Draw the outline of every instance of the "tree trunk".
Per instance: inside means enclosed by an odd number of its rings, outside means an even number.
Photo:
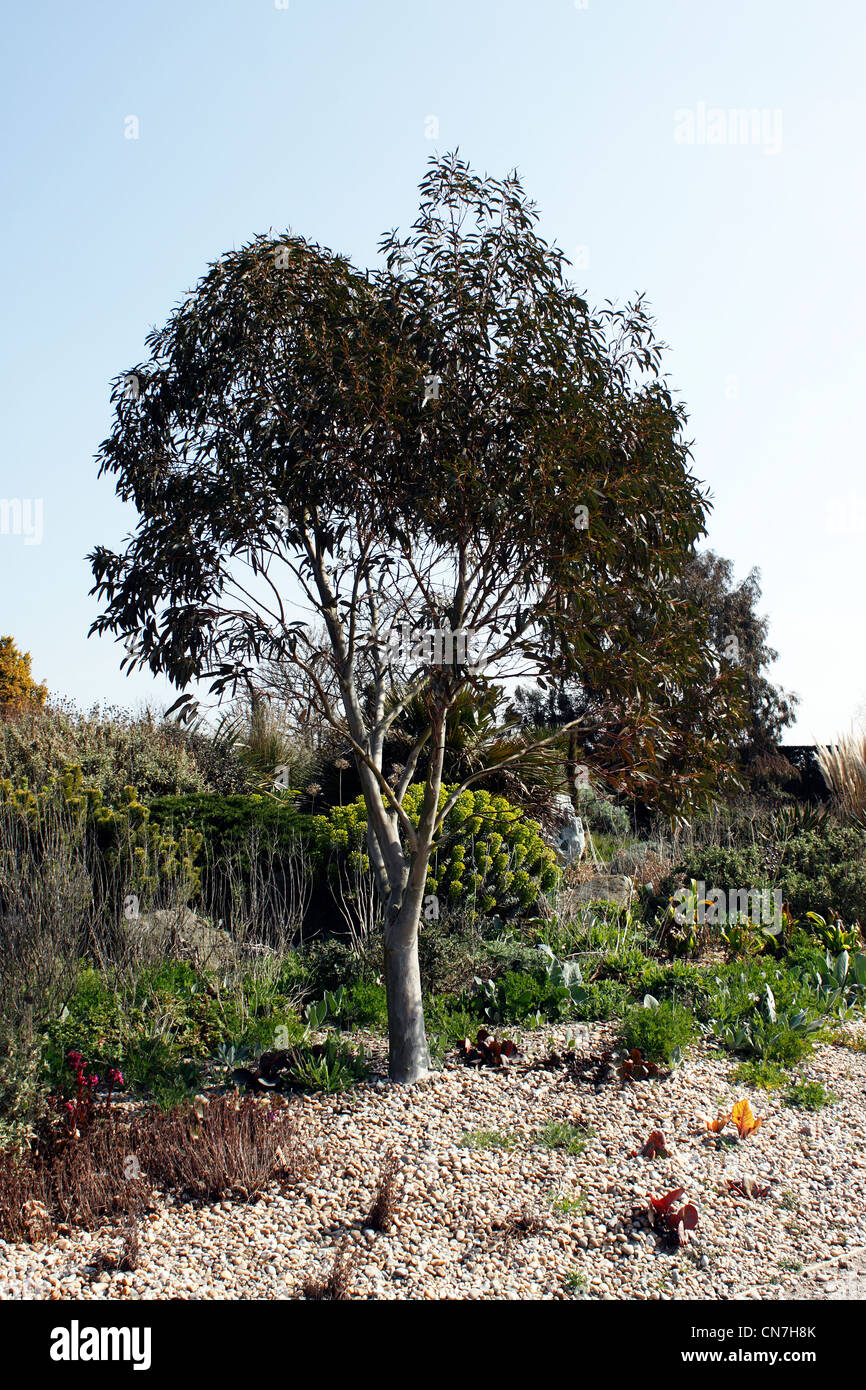
[[[418,932],[422,899],[410,890],[405,893],[402,903],[391,921],[386,920],[385,937],[385,970],[389,1041],[389,1074],[393,1082],[411,1084],[428,1074],[430,1064],[425,1031],[418,952]]]
[[[569,733],[567,761],[567,777],[568,791],[575,814],[579,813],[580,808],[579,804],[576,781],[578,744],[577,737],[577,730],[572,729]]]

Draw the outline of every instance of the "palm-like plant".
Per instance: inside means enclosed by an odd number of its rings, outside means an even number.
[[[249,700],[228,710],[218,722],[214,738],[229,744],[249,767],[258,785],[263,789],[273,789],[276,768],[288,769],[286,785],[295,786],[308,779],[313,767],[313,754],[292,733],[281,711],[257,693],[253,693]]]
[[[460,691],[449,713],[446,729],[443,775],[446,782],[459,783],[482,768],[492,769],[484,785],[516,802],[540,811],[549,800],[551,793],[563,786],[563,749],[555,744],[538,749],[531,747],[540,737],[539,729],[522,727],[518,712],[508,702],[502,687],[491,685],[479,692],[467,687]],[[395,743],[411,749],[429,719],[424,697],[420,695],[410,701],[392,732]],[[553,733],[553,729],[541,731],[541,735]]]

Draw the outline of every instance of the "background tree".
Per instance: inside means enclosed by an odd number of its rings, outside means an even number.
[[[42,708],[47,698],[47,687],[34,682],[31,673],[31,654],[20,652],[11,636],[0,637],[0,712],[10,713],[24,709]]]
[[[735,584],[733,562],[708,550],[697,553],[684,571],[680,582],[683,591],[707,611],[712,638],[719,651],[724,650],[732,637],[736,640],[736,659],[742,673],[745,690],[744,718],[738,736],[742,757],[747,764],[774,757],[784,729],[794,722],[799,697],[774,685],[765,672],[779,655],[768,643],[769,619],[758,612],[761,596],[760,571],[753,567],[742,581]]]
[[[730,749],[744,773],[794,772],[777,750],[782,731],[794,720],[798,698],[774,686],[764,672],[779,654],[768,646],[769,621],[757,612],[761,596],[759,571],[754,567],[740,584],[734,584],[733,563],[708,550],[695,552],[684,567],[655,595],[655,604],[684,603],[701,615],[720,663],[733,662],[739,669],[743,695],[740,726],[729,725]],[[551,728],[581,720],[580,738],[575,727],[560,745],[566,780],[575,794],[575,768],[587,763],[612,790],[623,790],[608,744],[611,721],[611,700],[608,692],[583,673],[581,678],[550,690],[518,689],[515,701],[525,726]],[[707,743],[700,711],[706,693],[692,683],[678,708],[670,697],[672,692],[660,689],[656,698],[668,707],[664,718],[679,729],[679,737],[669,744],[665,783],[677,778],[681,767],[719,769],[716,751]],[[635,642],[652,629],[653,615],[635,607],[626,619]],[[655,804],[650,786],[640,799],[644,806]]]
[[[460,791],[486,774],[480,767],[446,795],[442,772],[448,715],[465,690],[482,700],[492,680],[566,681],[584,670],[609,691],[621,738],[621,776],[635,786],[658,778],[659,752],[677,732],[654,707],[651,694],[661,684],[685,693],[693,681],[709,696],[699,718],[724,757],[726,727],[737,715],[738,683],[731,668],[719,669],[705,631],[681,603],[664,607],[638,649],[616,622],[634,604],[649,612],[656,589],[680,572],[704,526],[707,503],[689,469],[682,414],[660,373],[661,352],[643,303],[593,314],[565,278],[563,255],[543,241],[517,178],[482,180],[454,155],[434,160],[421,187],[420,214],[409,235],[384,238],[384,269],[361,274],[344,259],[291,235],[258,240],[221,258],[149,342],[150,359],[115,383],[116,424],[100,451],[101,471],[116,475],[118,494],[137,505],[140,519],[122,554],[99,547],[90,558],[103,611],[92,628],[128,644],[125,662],[165,674],[184,692],[177,706],[193,709],[192,681],[205,678],[216,696],[262,686],[275,665],[300,667],[323,714],[352,748],[367,808],[369,854],[384,907],[384,949],[391,1078],[411,1083],[428,1069],[417,946],[427,867]],[[415,643],[403,663],[390,660],[386,636],[403,622],[412,630],[470,630],[487,649],[487,667]],[[385,740],[403,711],[421,699],[427,715],[397,777],[390,783],[382,770]],[[316,624],[324,626],[339,702],[317,672],[321,656]],[[684,772],[674,796],[705,795],[709,780]],[[497,769],[531,755],[538,740],[525,738]],[[418,812],[410,819],[403,800],[415,780],[422,786]]]

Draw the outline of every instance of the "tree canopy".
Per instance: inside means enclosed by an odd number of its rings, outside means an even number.
[[[777,745],[782,732],[794,719],[798,697],[777,688],[764,672],[778,655],[768,644],[769,621],[757,612],[761,594],[759,573],[754,567],[740,584],[734,582],[732,562],[707,549],[694,552],[680,573],[670,578],[668,592],[660,588],[654,599],[657,607],[666,605],[673,597],[689,606],[704,626],[720,659],[738,667],[741,684],[740,721],[738,726],[731,706],[726,713],[725,729],[730,759],[743,768],[778,761]],[[591,675],[584,674],[573,681],[543,690],[530,687],[518,689],[515,701],[524,725],[552,727],[581,720],[581,756],[597,768],[600,780],[621,791],[617,756],[610,746],[610,733],[615,724],[609,691],[591,684]],[[696,780],[732,771],[729,763],[721,766],[715,741],[708,735],[703,709],[710,692],[692,681],[686,701],[676,696],[669,709],[669,719],[677,724],[678,734],[667,742],[663,783],[665,792],[680,785],[683,771]],[[637,641],[655,622],[654,616],[635,609],[629,618]],[[654,786],[648,784],[641,799],[648,805],[671,804],[668,796],[657,797]],[[577,755],[572,738],[572,759]]]
[[[45,703],[48,694],[46,686],[36,683],[31,674],[31,654],[20,652],[11,636],[0,637],[0,710],[14,711],[21,708],[41,708]]]
[[[427,863],[455,797],[488,769],[472,770],[449,797],[441,797],[446,720],[466,690],[481,702],[492,683],[527,678],[554,685],[580,676],[609,691],[623,785],[659,784],[664,751],[691,717],[722,751],[742,693],[735,667],[721,662],[696,605],[671,591],[705,529],[707,499],[691,470],[683,407],[672,398],[645,300],[593,312],[568,279],[565,257],[539,235],[537,214],[514,173],[502,181],[478,176],[456,155],[433,159],[420,190],[420,215],[408,233],[384,236],[381,269],[361,272],[345,258],[294,235],[261,237],[221,257],[148,342],[149,359],[115,380],[115,427],[100,449],[100,468],[139,512],[139,524],[120,554],[99,546],[90,557],[102,610],[92,628],[126,644],[124,663],[170,677],[187,712],[196,704],[189,684],[204,679],[214,695],[266,688],[274,671],[299,673],[312,700],[353,750],[369,815],[369,851],[384,904],[392,1076],[411,1080],[427,1066],[417,962],[417,931]],[[410,706],[425,712],[398,778],[387,780],[381,764],[388,731]],[[415,638],[419,634],[472,632],[485,653],[485,665]],[[711,779],[684,771],[673,796],[708,794]],[[416,778],[424,788],[417,825],[406,814],[402,800]],[[414,639],[397,659],[389,638],[403,624]],[[533,755],[532,739],[523,738],[506,760]]]

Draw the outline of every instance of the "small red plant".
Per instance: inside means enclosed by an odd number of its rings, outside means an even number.
[[[769,1192],[769,1185],[761,1186],[755,1178],[747,1176],[737,1180],[727,1179],[727,1185],[730,1195],[751,1199],[760,1199],[766,1197]]]
[[[642,1080],[657,1076],[659,1070],[657,1065],[645,1059],[637,1048],[633,1048],[630,1052],[622,1055],[619,1065],[620,1078],[622,1082]]]
[[[661,1198],[649,1197],[651,1223],[656,1230],[668,1237],[675,1235],[679,1244],[683,1246],[688,1243],[689,1232],[697,1228],[699,1217],[698,1207],[692,1203],[687,1203],[678,1209],[676,1204],[684,1194],[684,1189],[681,1187],[673,1190]]]
[[[110,1103],[111,1096],[114,1089],[122,1087],[124,1083],[124,1078],[118,1068],[110,1067],[106,1074],[107,1093],[106,1098],[106,1104]]]
[[[73,1073],[75,1088],[75,1097],[59,1104],[67,1113],[70,1134],[80,1133],[88,1128],[93,1116],[94,1100],[94,1091],[99,1082],[98,1074],[94,1073],[88,1074],[88,1065],[79,1051],[71,1050],[67,1055],[67,1061]]]
[[[90,1127],[94,1118],[95,1094],[100,1078],[78,1050],[70,1050],[67,1055],[67,1062],[73,1074],[75,1093],[72,1099],[55,1098],[54,1107],[67,1118],[70,1137],[80,1135]],[[123,1077],[118,1068],[109,1067],[106,1074],[106,1084],[107,1088],[106,1105],[110,1104],[112,1092],[123,1085]]]
[[[667,1158],[671,1155],[667,1148],[664,1133],[660,1130],[656,1129],[651,1131],[641,1151],[642,1156],[653,1160],[656,1156]]]
[[[649,1197],[652,1213],[666,1217],[673,1204],[681,1198],[684,1194],[685,1189],[681,1187],[671,1191],[665,1196],[660,1198],[656,1198],[651,1195]]]
[[[513,1041],[506,1039],[499,1039],[489,1033],[487,1029],[481,1028],[478,1033],[474,1045],[469,1038],[465,1038],[460,1050],[461,1059],[468,1065],[501,1067],[507,1065],[509,1060],[519,1055],[519,1050]]]

